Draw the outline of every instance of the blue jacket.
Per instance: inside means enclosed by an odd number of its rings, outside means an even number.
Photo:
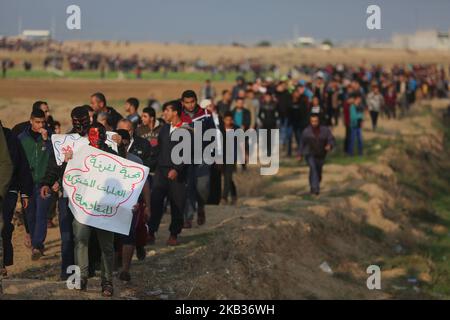
[[[358,108],[356,105],[352,104],[350,108],[350,127],[353,128],[359,128],[361,127],[361,123],[363,120],[364,116],[362,111],[358,109]]]

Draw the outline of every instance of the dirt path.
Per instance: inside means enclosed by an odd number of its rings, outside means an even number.
[[[434,228],[448,230],[438,223],[416,224],[406,210],[408,204],[398,184],[398,177],[392,168],[393,152],[398,149],[399,141],[419,143],[418,135],[423,132],[437,134],[430,126],[432,121],[424,106],[417,106],[412,116],[402,120],[382,120],[378,133],[364,131],[368,153],[364,158],[349,159],[336,152],[325,167],[322,192],[319,198],[313,198],[308,194],[307,167],[289,159],[282,158],[282,166],[277,176],[261,177],[254,168],[238,175],[240,199],[238,206],[207,207],[207,225],[183,231],[180,246],[171,248],[165,246],[169,217],[165,215],[155,246],[148,246],[146,261],[133,261],[132,282],[127,285],[116,281],[116,299],[279,299],[382,299],[404,297],[416,299],[429,297],[420,288],[432,282],[431,266],[418,257],[410,262],[424,267],[415,275],[418,283],[411,284],[406,281],[411,276],[407,264],[392,263],[393,259],[404,256],[404,252],[426,238],[426,231]],[[19,227],[14,236],[16,247],[16,265],[9,269],[10,278],[5,281],[6,298],[39,299],[99,299],[99,278],[92,280],[89,293],[78,293],[65,289],[65,284],[56,281],[59,273],[59,252],[58,229],[49,230],[46,257],[37,262],[31,262],[29,251],[23,244],[23,228]],[[366,286],[366,268],[371,264],[383,265],[383,291],[369,291]],[[332,274],[322,271],[320,267],[325,262],[331,267]],[[343,127],[334,130],[339,142],[343,136]],[[437,109],[449,103],[445,101],[433,103]]]

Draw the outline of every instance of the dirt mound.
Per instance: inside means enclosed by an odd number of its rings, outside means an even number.
[[[269,199],[247,201],[248,208],[240,208],[238,214],[216,229],[209,243],[193,253],[184,264],[188,273],[197,275],[188,298],[217,299],[243,299],[247,298],[266,299],[373,299],[398,297],[396,282],[399,278],[410,277],[413,268],[422,269],[417,275],[418,281],[424,284],[431,282],[432,261],[413,254],[408,259],[408,267],[400,268],[384,264],[391,259],[396,259],[400,256],[427,241],[429,229],[438,230],[441,234],[447,230],[438,220],[429,202],[433,190],[447,188],[444,184],[450,171],[447,153],[443,153],[442,137],[437,137],[432,125],[428,127],[432,130],[420,138],[402,142],[402,148],[395,144],[380,156],[376,164],[370,163],[358,166],[358,171],[352,165],[347,168],[329,166],[327,184],[333,184],[333,171],[352,179],[334,179],[340,188],[327,187],[318,204],[299,195],[279,196]],[[367,275],[365,271],[370,264],[385,265],[384,286],[388,289],[383,291],[369,291],[366,286]],[[285,168],[269,188],[278,192],[302,185],[291,177],[305,171]],[[415,286],[412,298],[427,297]],[[323,265],[330,267],[329,272],[322,270]],[[433,123],[428,117],[422,123]],[[408,179],[416,181],[414,185],[408,184]],[[347,190],[347,195],[335,194]]]
[[[237,218],[219,231],[220,235],[213,238],[212,242],[197,253],[189,262],[193,273],[199,265],[203,272],[197,279],[196,287],[189,298],[214,299],[289,299],[364,298],[375,297],[369,293],[362,278],[354,278],[351,274],[340,273],[333,275],[321,271],[320,266],[323,262],[331,262],[331,268],[339,270],[349,252],[361,251],[354,247],[354,240],[363,245],[358,236],[345,237],[343,232],[324,224],[316,217],[287,217],[273,216],[268,212],[259,212],[257,216]]]

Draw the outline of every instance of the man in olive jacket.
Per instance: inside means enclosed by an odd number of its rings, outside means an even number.
[[[30,197],[28,209],[26,209],[28,222],[32,244],[32,260],[38,260],[44,253],[44,243],[47,232],[47,215],[51,200],[50,196],[44,199],[40,198],[40,186],[45,175],[47,167],[52,151],[52,147],[48,131],[45,127],[45,113],[41,110],[34,110],[31,115],[30,120],[31,126],[18,136],[26,155],[30,168],[33,180],[33,191]]]

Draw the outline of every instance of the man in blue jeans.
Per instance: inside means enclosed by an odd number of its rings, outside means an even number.
[[[45,114],[41,109],[35,110],[31,113],[30,122],[31,126],[18,136],[23,148],[31,170],[33,181],[33,191],[30,198],[28,208],[26,209],[28,222],[32,244],[32,260],[38,260],[44,253],[44,243],[47,232],[47,215],[51,201],[51,197],[43,198],[40,197],[40,186],[45,174],[52,149],[49,133],[45,127],[46,125]]]
[[[310,124],[302,133],[300,144],[300,152],[299,159],[301,160],[304,155],[310,169],[309,177],[310,189],[311,194],[317,196],[320,194],[320,183],[322,179],[322,170],[327,153],[335,146],[335,139],[328,127],[320,125],[319,114],[311,114],[310,119]]]
[[[364,111],[361,103],[362,101],[360,95],[356,95],[353,103],[350,108],[350,137],[349,150],[349,154],[353,156],[354,152],[355,142],[357,142],[358,146],[358,155],[361,156],[363,155],[362,127],[362,123],[364,119]]]

